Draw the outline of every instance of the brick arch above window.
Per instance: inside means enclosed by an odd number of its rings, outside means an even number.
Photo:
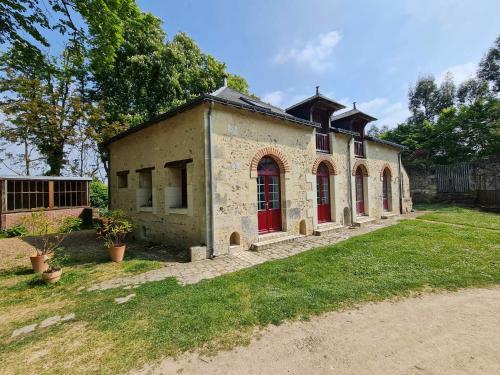
[[[317,175],[317,171],[321,163],[325,163],[331,175],[338,175],[338,170],[335,165],[333,161],[331,158],[324,156],[318,156],[315,160],[312,167],[312,173]]]
[[[256,173],[259,161],[264,157],[267,156],[273,159],[277,163],[281,173],[286,173],[290,171],[289,164],[284,155],[282,151],[277,148],[273,146],[269,146],[261,149],[256,153],[252,159],[251,164],[251,171]]]
[[[389,171],[390,177],[393,178],[395,176],[392,168],[389,163],[384,163],[380,171],[380,176],[381,180],[383,178],[383,174],[386,169],[390,170]]]
[[[357,171],[358,167],[360,167],[362,171],[364,177],[366,177],[370,176],[368,167],[367,166],[365,162],[363,161],[357,160],[352,169],[352,175],[355,176]]]

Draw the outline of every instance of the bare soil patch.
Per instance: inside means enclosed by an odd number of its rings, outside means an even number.
[[[457,292],[426,294],[397,301],[390,301],[365,305],[356,310],[329,313],[307,322],[295,322],[265,329],[246,347],[240,347],[228,352],[222,352],[212,357],[205,357],[197,353],[187,354],[176,360],[169,358],[132,373],[135,374],[362,374],[500,374],[500,286],[490,288],[461,290]]]

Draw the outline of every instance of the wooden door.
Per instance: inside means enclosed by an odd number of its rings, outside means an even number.
[[[361,169],[359,167],[356,172],[355,179],[356,204],[356,211],[358,216],[365,215],[364,198],[364,183],[363,179],[364,177]]]
[[[258,167],[257,188],[258,216],[258,227],[259,233],[266,233],[270,232],[281,231],[281,210],[280,187],[280,182],[279,169],[275,162],[270,158],[264,157],[259,163]]]
[[[318,168],[317,175],[317,199],[318,221],[319,223],[330,222],[331,220],[330,190],[330,185],[329,181],[330,177],[329,171],[325,164],[321,163]]]
[[[383,190],[382,194],[383,202],[383,207],[384,211],[389,211],[390,209],[389,204],[390,188],[389,183],[390,185],[390,178],[389,174],[387,170],[384,170],[383,175],[383,179],[382,186]]]

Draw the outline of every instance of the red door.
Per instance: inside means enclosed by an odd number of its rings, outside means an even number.
[[[259,233],[265,233],[277,231],[281,231],[281,212],[280,189],[280,173],[279,168],[272,158],[265,157],[260,160],[258,166],[257,189],[258,213],[258,227]]]
[[[356,169],[355,181],[356,203],[356,207],[357,215],[360,216],[365,214],[364,199],[363,173],[362,172],[361,168]]]
[[[330,176],[329,171],[325,164],[321,163],[318,168],[317,175],[317,198],[318,220],[319,223],[330,222],[331,220],[330,192],[329,181]]]
[[[389,193],[390,185],[389,187],[390,180],[389,175],[387,170],[384,170],[383,175],[383,207],[384,211],[389,211]]]

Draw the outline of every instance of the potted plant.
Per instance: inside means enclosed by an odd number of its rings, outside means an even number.
[[[125,215],[122,210],[115,210],[109,212],[105,218],[100,223],[98,227],[98,236],[105,241],[104,242],[108,249],[111,261],[120,262],[123,260],[126,248],[125,238],[128,233],[132,232],[133,228],[131,221]]]
[[[30,235],[36,252],[30,258],[34,272],[43,272],[49,269],[49,265],[46,261],[55,251],[70,232],[78,228],[81,224],[81,219],[72,217],[49,218],[44,210],[38,210],[33,212],[22,221]]]
[[[42,280],[46,283],[55,283],[59,281],[61,277],[62,273],[62,265],[67,258],[67,254],[63,254],[64,249],[60,247],[55,250],[53,255],[50,259],[46,260],[46,264],[48,264],[48,269],[42,272]]]

